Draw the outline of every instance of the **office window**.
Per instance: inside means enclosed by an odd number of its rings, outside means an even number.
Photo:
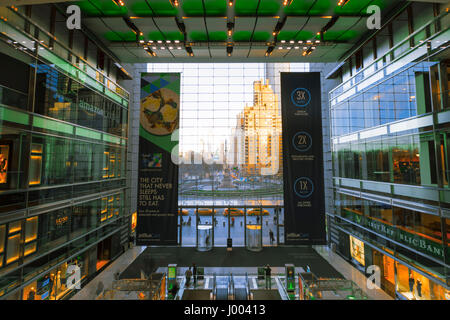
[[[29,185],[37,185],[41,184],[42,172],[42,164],[43,146],[42,144],[34,143],[31,146],[30,166],[29,173]]]
[[[8,237],[7,241],[6,262],[8,264],[16,261],[19,259],[20,245],[20,233]]]
[[[25,243],[28,243],[37,239],[38,223],[38,217],[34,217],[26,219],[25,230]]]

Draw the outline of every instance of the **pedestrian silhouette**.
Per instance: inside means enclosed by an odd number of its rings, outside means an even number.
[[[271,246],[273,244],[274,240],[274,234],[272,230],[270,230],[269,233],[270,240]]]

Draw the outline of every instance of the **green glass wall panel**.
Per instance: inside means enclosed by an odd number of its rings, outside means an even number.
[[[184,12],[187,16],[202,16],[204,15],[209,16],[226,16],[227,12],[227,0],[210,0],[206,1],[198,0],[184,0],[180,2],[182,3],[182,8]],[[204,7],[202,6],[204,2]]]
[[[126,41],[135,42],[136,40],[136,34],[132,31],[124,32],[114,31],[110,31],[106,33],[105,32],[104,36],[108,41],[115,42],[121,42]]]
[[[210,41],[226,41],[227,39],[227,33],[224,31],[215,31],[213,32],[209,32],[209,37]]]
[[[350,1],[343,7],[338,7],[337,5],[334,11],[337,14],[345,15],[346,14],[351,15],[360,14],[364,14],[368,6],[375,5],[379,6],[382,9],[384,9],[386,5],[386,0],[358,0],[356,1],[352,0],[354,1]]]
[[[82,1],[74,2],[74,4],[78,5],[84,14],[91,16],[96,16],[101,15],[101,12],[99,7],[97,7],[90,2],[91,1],[85,0],[87,1]]]
[[[208,41],[208,37],[209,35],[209,41],[226,41],[227,39],[227,35],[225,31],[221,31],[209,32],[207,36],[206,32],[194,31],[189,34],[190,39],[193,41]]]
[[[121,143],[121,139],[117,137],[107,134],[104,133],[103,136],[103,140],[109,142],[117,144],[120,144]]]
[[[178,13],[178,9],[172,6],[169,0],[151,0],[143,1],[145,0],[140,0],[130,5],[131,10],[137,15],[141,15],[138,13],[143,13],[144,16],[165,16],[163,17],[172,16],[176,16]],[[179,0],[180,3],[184,2]]]
[[[78,76],[78,72],[77,68],[72,65],[43,47],[39,47],[39,48],[38,52],[41,57],[46,59],[47,60],[52,63],[61,70],[66,72],[72,76],[77,78]]]
[[[257,41],[267,41],[270,37],[270,33],[268,32],[262,31],[254,32],[253,37],[252,39],[252,32],[250,31],[236,31],[233,35],[233,40],[238,42]]]
[[[360,32],[353,30],[347,30],[345,31],[329,31],[325,32],[323,36],[325,41],[347,41],[359,36]],[[320,35],[316,35],[315,39],[320,39]]]
[[[119,103],[123,102],[122,101],[122,98],[113,92],[108,90],[105,91],[106,96],[110,97],[110,98]]]
[[[76,129],[76,135],[79,136],[80,136],[93,139],[101,140],[101,133],[87,129],[78,127]]]
[[[189,38],[193,41],[206,41],[208,40],[206,32],[197,31],[193,31],[189,34]]]
[[[34,116],[33,121],[33,126],[48,130],[56,131],[62,133],[73,134],[73,129],[75,128],[71,125],[52,120]]]
[[[124,16],[128,13],[127,6],[122,7],[117,5],[111,0],[89,0],[85,1],[76,2],[76,4],[80,6],[81,10],[88,15],[93,16],[99,15],[112,16]]]
[[[148,40],[155,40],[153,41],[162,40],[170,40],[174,41],[175,40],[184,41],[184,36],[181,32],[177,31],[170,31],[166,32],[165,30],[164,34],[158,31],[152,31],[147,34],[148,38]]]
[[[4,120],[21,124],[26,125],[29,123],[29,115],[28,115],[24,113],[13,110],[8,109],[4,107],[0,107],[0,123],[3,119]]]
[[[338,1],[324,0],[293,0],[292,4],[284,9],[284,12],[288,15],[293,15],[291,16],[300,15],[305,15],[308,13],[312,15],[326,14],[331,7],[332,9],[332,5],[336,5]]]
[[[235,7],[235,11],[237,16],[255,15],[257,11],[257,13],[262,16],[266,16],[277,15],[278,12],[281,5],[281,1],[273,0],[236,0]]]

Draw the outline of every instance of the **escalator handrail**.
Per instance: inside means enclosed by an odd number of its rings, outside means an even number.
[[[228,294],[231,294],[232,300],[234,300],[234,290],[233,277],[231,272],[228,277]]]
[[[250,300],[250,285],[247,271],[245,274],[246,286],[246,291],[247,299]]]
[[[213,294],[216,301],[217,299],[217,292],[216,277],[216,273],[214,273],[213,276]]]

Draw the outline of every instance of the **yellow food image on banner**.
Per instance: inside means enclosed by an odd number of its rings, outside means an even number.
[[[159,109],[161,105],[161,99],[153,96],[154,95],[150,95],[142,100],[142,107],[143,107],[151,111],[152,112],[157,112]]]
[[[148,132],[155,135],[166,135],[171,134],[174,130],[178,128],[179,106],[179,95],[170,89],[163,88],[150,94],[141,100],[141,113],[140,122],[144,129]]]

